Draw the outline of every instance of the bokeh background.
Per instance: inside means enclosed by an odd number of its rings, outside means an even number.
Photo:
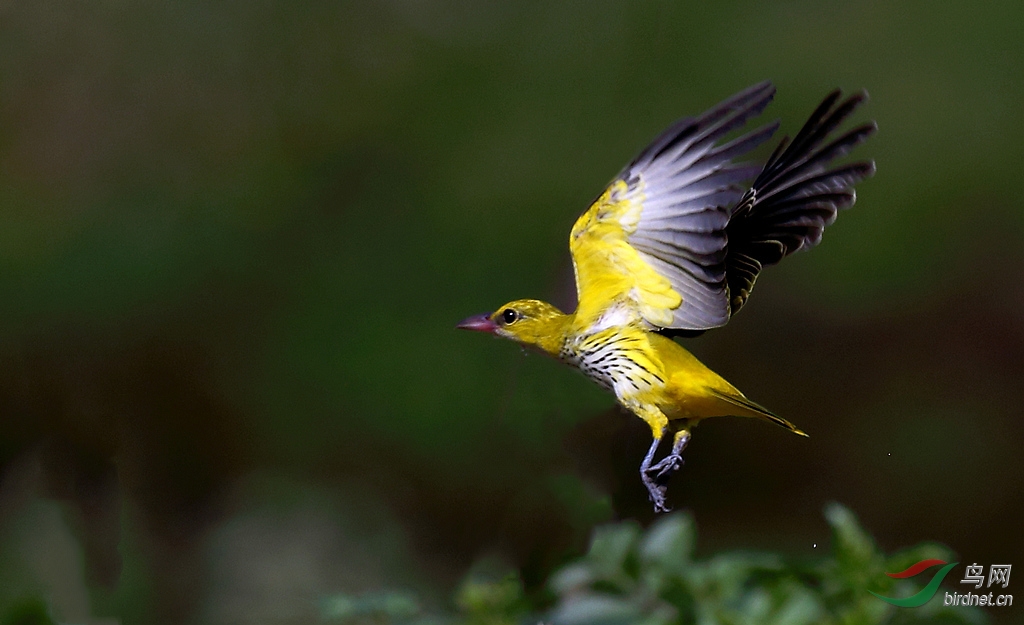
[[[962,562],[1024,564],[1024,280],[1022,4],[1012,2],[544,3],[393,0],[366,1],[0,2],[0,605],[40,595],[64,621],[144,623],[312,622],[322,596],[402,587],[443,610],[455,585],[474,567],[519,570],[528,590],[540,588],[552,568],[580,553],[594,524],[615,519],[653,520],[635,469],[649,442],[645,425],[614,407],[612,397],[571,370],[502,342],[453,330],[456,320],[524,296],[573,301],[566,236],[573,220],[625,162],[664,126],[768,77],[780,90],[767,115],[793,134],[827,90],[867,88],[873,98],[856,119],[877,119],[881,131],[856,156],[876,158],[879,174],[858,186],[859,202],[828,231],[821,246],[764,273],[748,307],[728,326],[686,345],[746,393],[809,431],[808,440],[750,420],[728,419],[702,424],[670,492],[675,505],[693,512],[700,530],[699,554],[740,547],[810,555],[829,541],[821,506],[835,500],[853,509],[886,550],[933,539],[951,546]],[[991,611],[997,622],[1016,622],[1022,607]]]

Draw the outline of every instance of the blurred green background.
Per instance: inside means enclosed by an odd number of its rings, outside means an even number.
[[[66,622],[106,617],[129,623],[311,622],[321,596],[405,587],[440,608],[472,565],[520,570],[528,593],[583,548],[594,523],[616,519],[654,520],[635,469],[649,442],[645,425],[614,407],[613,397],[568,368],[503,343],[453,330],[456,321],[522,296],[572,303],[568,228],[608,180],[660,129],[764,78],[780,90],[765,119],[779,117],[791,135],[830,88],[867,89],[873,98],[856,119],[877,119],[881,131],[856,156],[876,158],[879,174],[858,186],[859,202],[826,233],[822,246],[765,272],[748,307],[727,327],[686,344],[714,370],[812,435],[805,440],[756,422],[729,418],[701,425],[669,494],[674,505],[691,511],[701,529],[697,553],[746,548],[809,555],[829,539],[821,506],[834,499],[851,507],[887,550],[932,539],[949,545],[962,562],[1024,564],[1024,421],[1024,197],[1021,193],[1024,4],[1012,2],[547,3],[383,1],[75,2],[0,3],[0,604],[37,593]],[[997,622],[1011,622],[1023,613],[1018,607],[991,611]]]

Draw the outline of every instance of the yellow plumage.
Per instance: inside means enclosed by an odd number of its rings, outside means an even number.
[[[733,161],[771,136],[778,124],[768,125],[725,143],[723,137],[763,110],[775,92],[769,83],[762,83],[730,98],[697,118],[680,120],[660,136],[621,173],[575,223],[570,236],[579,303],[570,315],[538,300],[514,300],[493,313],[464,320],[459,328],[487,331],[543,351],[575,367],[615,394],[619,403],[645,421],[651,427],[653,442],[641,465],[641,477],[658,512],[666,510],[665,482],[682,464],[681,454],[696,423],[708,417],[734,415],[760,418],[807,436],[792,424],[754,403],[665,334],[696,333],[722,325],[743,305],[761,268],[792,252],[814,246],[839,209],[854,204],[852,184],[875,171],[871,162],[828,168],[831,160],[849,151],[874,131],[874,124],[863,125],[825,144],[827,137],[865,97],[857,94],[835,107],[839,92],[830,93],[789,145],[785,139],[762,169]],[[673,450],[656,464],[652,462],[663,437],[673,432]],[[738,184],[754,179],[752,186]]]

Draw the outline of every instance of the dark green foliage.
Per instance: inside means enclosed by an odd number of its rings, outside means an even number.
[[[322,611],[326,621],[349,624],[378,623],[485,625],[540,623],[559,625],[666,625],[678,623],[701,625],[849,625],[932,623],[977,624],[988,622],[984,613],[977,609],[943,607],[940,594],[919,609],[895,608],[871,595],[868,589],[890,596],[906,596],[921,588],[921,581],[890,579],[884,572],[902,571],[914,562],[930,558],[951,559],[950,549],[929,542],[889,555],[880,551],[871,536],[861,528],[852,512],[839,504],[831,504],[824,511],[833,533],[831,550],[819,559],[795,558],[773,553],[725,552],[706,559],[695,558],[696,525],[688,513],[666,515],[644,532],[634,521],[608,525],[595,529],[587,554],[554,573],[547,585],[556,598],[552,606],[527,606],[521,585],[514,576],[491,582],[470,578],[457,592],[458,615],[445,618],[381,607]],[[398,593],[389,599],[333,597],[324,606],[416,605]]]
[[[38,597],[28,597],[12,603],[0,615],[0,625],[53,625],[54,621],[50,615],[46,602]]]
[[[321,602],[321,615],[325,620],[346,623],[367,623],[390,622],[399,623],[406,622],[420,613],[420,607],[416,599],[405,593],[393,592],[379,592],[356,597],[341,595],[334,595]]]

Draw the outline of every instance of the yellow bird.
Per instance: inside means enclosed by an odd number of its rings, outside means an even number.
[[[490,314],[467,318],[456,327],[487,332],[533,347],[573,366],[616,395],[618,403],[648,423],[654,439],[641,464],[639,473],[657,512],[668,511],[665,498],[667,480],[679,467],[693,427],[704,418],[729,415],[761,418],[806,437],[795,425],[753,402],[673,340],[673,336],[691,336],[725,324],[745,304],[760,270],[793,252],[815,246],[840,209],[855,204],[854,183],[875,173],[873,161],[829,166],[877,130],[874,122],[861,125],[832,140],[829,136],[867,96],[863,91],[841,102],[839,89],[826,96],[791,142],[784,138],[763,166],[735,161],[773,135],[779,123],[775,121],[729,141],[725,137],[765,110],[776,89],[766,81],[738,93],[699,116],[682,119],[663,132],[618,175],[572,227],[570,242],[578,296],[578,308],[570,315],[545,302],[530,299],[511,301]],[[653,463],[661,440],[672,433],[672,450],[659,462]]]

